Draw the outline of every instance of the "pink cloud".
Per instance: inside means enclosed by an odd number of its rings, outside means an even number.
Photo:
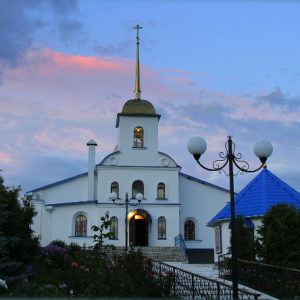
[[[1,111],[12,111],[16,114],[23,115],[36,115],[42,113],[53,119],[60,117],[70,119],[96,118],[100,116],[110,118],[121,110],[126,100],[133,97],[135,69],[134,70],[135,61],[130,59],[103,56],[91,57],[79,55],[69,55],[46,48],[39,51],[30,51],[27,57],[27,63],[13,70],[5,70],[3,95],[14,96],[10,101],[0,102]],[[198,103],[202,101],[211,102],[213,101],[234,108],[231,117],[236,118],[276,119],[285,122],[299,117],[298,113],[278,115],[273,108],[267,110],[255,108],[251,99],[240,97],[236,97],[214,90],[199,88],[197,82],[186,77],[172,77],[164,75],[165,70],[189,74],[202,75],[199,73],[195,73],[173,69],[154,70],[147,66],[141,65],[141,79],[142,97],[151,101],[154,105],[159,104],[162,99],[169,101],[180,106],[186,103]],[[198,98],[200,93],[205,94],[205,99]]]
[[[0,160],[4,163],[8,165],[12,163],[13,159],[12,161],[11,155],[6,153],[0,152]]]
[[[94,70],[99,69],[106,72],[116,72],[126,74],[128,74],[128,69],[125,65],[130,65],[134,62],[132,60],[124,59],[121,61],[117,61],[109,57],[91,57],[80,55],[72,55],[66,54],[49,49],[44,49],[44,55],[54,61],[55,65],[63,69],[67,69],[78,70],[82,74],[86,74]]]

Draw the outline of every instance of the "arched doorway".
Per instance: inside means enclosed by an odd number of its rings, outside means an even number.
[[[133,214],[130,219],[129,224],[129,244],[131,244],[134,246],[148,246],[148,241],[149,225],[151,221],[151,217],[150,216],[146,211],[142,210],[136,210],[131,213]]]

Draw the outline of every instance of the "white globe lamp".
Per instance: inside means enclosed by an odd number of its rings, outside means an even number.
[[[195,157],[195,155],[200,157],[205,152],[207,148],[207,144],[204,138],[197,136],[196,137],[192,137],[188,142],[187,147],[189,152]]]

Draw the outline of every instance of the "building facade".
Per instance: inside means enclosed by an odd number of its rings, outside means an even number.
[[[206,226],[208,222],[229,200],[229,191],[180,172],[181,168],[170,156],[158,150],[158,128],[160,116],[150,102],[141,98],[139,67],[139,40],[137,36],[137,51],[135,97],[125,102],[121,112],[117,114],[116,125],[118,132],[117,145],[112,153],[105,157],[99,164],[95,164],[95,151],[96,143],[93,139],[87,143],[88,149],[88,172],[26,192],[38,213],[34,220],[33,229],[36,235],[41,236],[41,244],[45,246],[55,239],[63,240],[68,243],[75,242],[89,246],[93,244],[91,226],[100,224],[100,219],[108,211],[110,215],[111,224],[109,229],[116,236],[108,242],[118,246],[125,246],[125,224],[127,224],[128,242],[134,245],[147,246],[174,246],[174,238],[181,234],[188,249],[196,249],[211,252],[213,257],[214,245],[214,238],[213,231]],[[128,214],[125,213],[125,206],[116,206],[110,198],[112,192],[117,194],[117,202],[124,200],[127,193],[130,201],[137,203],[135,197],[140,192],[144,198],[138,206],[129,206]],[[141,28],[137,25],[136,29]]]
[[[158,151],[158,124],[161,116],[156,113],[152,104],[148,100],[128,100],[123,107],[122,112],[117,115],[116,125],[118,132],[118,143],[114,151],[103,159],[99,164],[95,164],[95,152],[96,142],[91,140],[87,143],[88,149],[88,172],[27,192],[38,213],[34,220],[33,228],[36,235],[41,236],[41,242],[43,246],[48,244],[55,239],[61,239],[68,243],[75,241],[81,244],[92,245],[91,225],[100,225],[100,219],[108,210],[112,222],[110,230],[115,233],[115,238],[109,242],[117,246],[125,246],[125,207],[116,206],[110,198],[110,193],[115,192],[118,197],[117,202],[124,200],[127,192],[129,199],[136,204],[135,196],[140,192],[144,198],[138,206],[129,206],[127,218],[129,238],[127,242],[142,246],[174,246],[174,238],[181,233],[188,249],[214,249],[214,241],[212,229],[205,227],[212,215],[222,208],[229,199],[229,192],[224,189],[180,172],[181,168],[170,156]]]

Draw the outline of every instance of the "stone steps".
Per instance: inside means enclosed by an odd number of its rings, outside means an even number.
[[[186,261],[185,256],[181,247],[155,247],[151,246],[153,247],[134,247],[135,250],[140,249],[144,254],[147,258],[155,260],[162,262],[188,262]],[[118,255],[122,255],[125,251],[125,247],[115,247],[117,248],[115,253]],[[108,252],[111,253],[111,251]]]

